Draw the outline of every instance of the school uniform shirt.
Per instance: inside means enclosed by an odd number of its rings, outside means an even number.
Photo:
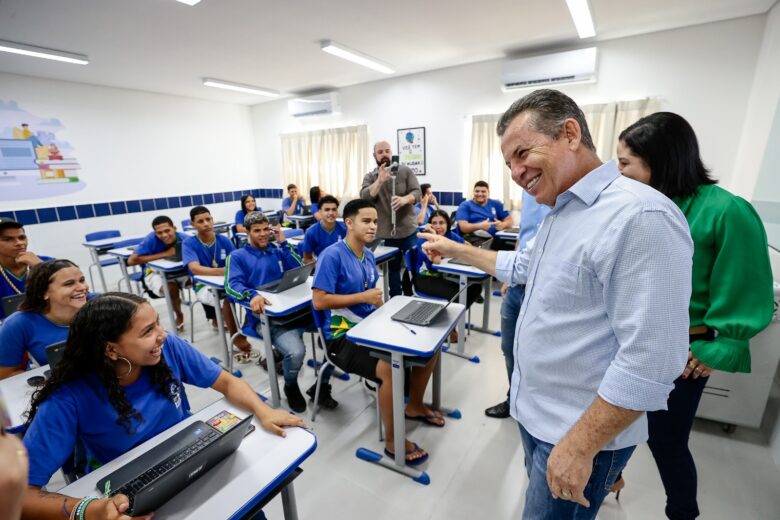
[[[436,211],[436,207],[432,204],[428,204],[426,208],[426,213],[424,218],[421,224],[427,224],[430,219],[432,214]],[[414,205],[415,211],[415,217],[419,216],[419,215],[422,210],[422,206],[420,202],[419,202]]]
[[[53,393],[42,403],[23,440],[29,459],[29,485],[43,486],[73,453],[77,438],[83,442],[90,457],[101,464],[105,464],[184,419],[190,414],[183,382],[204,388],[212,386],[220,374],[221,368],[185,341],[173,335],[168,335],[163,345],[162,356],[172,371],[174,381],[170,387],[171,398],[159,392],[149,377],[148,370],[144,369],[136,383],[123,387],[127,400],[144,420],[131,419],[130,433],[117,423],[118,413],[109,401],[108,391],[96,374],[89,374],[80,379],[67,382]]]
[[[464,221],[473,224],[479,223],[488,220],[492,221],[497,220],[504,220],[510,213],[504,209],[503,203],[494,199],[488,199],[485,205],[481,205],[471,199],[462,202],[458,208],[455,218],[456,221]],[[495,235],[496,231],[495,226],[491,226],[488,231],[491,235]]]
[[[319,204],[314,202],[312,202],[310,206],[310,212],[312,215],[316,214],[319,210]]]
[[[323,227],[321,221],[309,227],[306,231],[303,242],[301,244],[301,253],[312,253],[318,257],[324,249],[329,246],[344,239],[346,236],[347,230],[346,225],[341,222],[335,222],[335,227],[329,232]]]
[[[303,262],[287,241],[277,245],[270,245],[262,250],[248,244],[242,248],[233,252],[227,259],[225,275],[225,288],[228,295],[237,300],[248,302],[260,293],[256,288],[267,283],[280,279],[284,271],[300,266]],[[259,321],[252,312],[247,312],[247,323],[254,331]]]
[[[27,274],[28,270],[23,271],[22,275],[17,277],[17,276],[7,269],[0,267],[3,270],[0,273],[0,299],[25,293]],[[0,320],[4,320],[6,316],[1,306],[0,309]],[[43,256],[39,256],[40,259],[44,261],[51,260],[51,257]]]
[[[184,241],[182,245],[182,261],[184,266],[188,266],[190,262],[196,262],[204,267],[217,268],[224,267],[228,256],[235,248],[231,241],[225,236],[221,234],[215,234],[215,242],[208,246],[202,243],[197,235],[188,237]]]
[[[375,287],[378,279],[378,273],[373,252],[365,246],[362,260],[358,258],[350,249],[346,241],[342,240],[325,249],[318,258],[317,267],[313,287],[331,294],[345,295],[359,293]],[[330,340],[339,338],[376,309],[375,305],[361,303],[346,308],[325,310],[325,324],[324,331],[326,339]]]
[[[298,215],[302,215],[304,210],[304,203],[302,199],[298,197],[296,204],[296,208],[293,214]],[[285,197],[282,202],[282,210],[285,212],[292,206],[292,201],[290,197]]]
[[[0,366],[7,367],[17,367],[23,362],[26,351],[42,366],[48,363],[45,351],[47,346],[65,341],[68,335],[69,326],[56,324],[38,312],[18,311],[9,316],[0,329]]]
[[[161,253],[170,249],[171,245],[167,245],[158,238],[154,232],[151,232],[145,237],[143,241],[136,246],[132,251],[140,256],[152,255]],[[191,236],[180,232],[176,232],[177,242],[182,242]]]
[[[422,245],[427,241],[424,239],[418,239],[417,246],[412,253],[413,256],[412,261],[414,272],[416,274],[427,276],[434,276],[441,277],[442,273],[434,270],[432,266],[433,264],[422,249]],[[464,239],[457,234],[449,231],[444,236],[453,241],[461,244],[465,242]]]

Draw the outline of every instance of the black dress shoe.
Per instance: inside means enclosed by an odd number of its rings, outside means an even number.
[[[320,389],[320,393],[318,401],[319,405],[326,409],[334,409],[338,406],[338,402],[332,397],[331,393],[332,389],[330,384],[323,383]],[[313,402],[316,389],[316,382],[305,392]]]
[[[485,410],[485,415],[489,417],[502,419],[510,417],[510,409],[508,401],[504,401],[500,403]]]

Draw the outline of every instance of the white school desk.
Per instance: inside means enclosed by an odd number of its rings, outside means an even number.
[[[10,426],[5,430],[11,433],[19,433],[25,422],[23,415],[27,410],[29,406],[33,392],[40,387],[35,387],[28,384],[27,380],[32,377],[37,376],[43,377],[45,372],[49,369],[49,364],[18,374],[0,381],[0,394],[7,405],[10,422]]]
[[[296,228],[300,228],[301,224],[307,222],[311,221],[315,219],[314,215],[283,215],[284,219],[294,222]]]
[[[114,248],[114,245],[119,242],[123,242],[129,240],[137,240],[138,244],[144,239],[146,235],[140,236],[120,236],[90,241],[83,242],[82,245],[88,248],[92,260],[92,264],[88,268],[92,265],[96,265],[98,270],[103,292],[107,292],[107,288],[101,262],[99,256]]]
[[[170,332],[178,336],[174,311],[169,288],[167,282],[171,279],[175,280],[182,279],[188,279],[189,275],[185,269],[182,261],[175,261],[164,259],[160,259],[148,263],[147,266],[163,278],[163,289],[169,318],[171,325]],[[170,274],[179,272],[180,270],[182,274],[169,279]],[[194,323],[190,325],[194,328]]]
[[[347,332],[347,338],[357,344],[387,352],[391,355],[395,460],[388,460],[388,457],[364,448],[358,449],[356,455],[360,458],[406,475],[423,484],[427,484],[431,481],[426,472],[405,465],[405,444],[404,357],[418,357],[429,358],[433,356],[462,317],[466,309],[465,305],[453,303],[427,327],[404,324],[392,320],[390,317],[412,300],[429,301],[422,298],[415,298],[404,296],[395,296]],[[433,409],[440,409],[440,390],[441,360],[436,365],[433,375]],[[451,414],[456,417],[461,416],[458,412]]]
[[[313,433],[301,428],[287,428],[285,438],[266,432],[259,423],[258,419],[254,418],[255,431],[244,438],[237,451],[226,458],[155,511],[156,520],[193,519],[205,519],[212,520],[240,518],[258,504],[286,478],[292,474],[316,449],[317,441]],[[226,410],[240,417],[246,417],[248,413],[230,404],[223,398],[62,489],[58,493],[74,497],[97,496],[96,484],[100,479],[128,463],[197,420],[205,421],[222,411]],[[297,514],[293,486],[290,482],[281,492],[286,520],[297,520]]]
[[[279,319],[301,310],[309,308],[312,300],[312,286],[313,278],[309,277],[306,282],[279,293],[271,293],[260,290],[260,294],[271,303],[265,307],[265,313],[254,315],[260,320],[262,335],[262,339],[264,344],[271,390],[271,405],[278,408],[280,404],[280,394],[277,375],[275,369],[270,328],[272,319]],[[238,303],[247,310],[245,312],[251,312],[248,301],[242,301]]]
[[[381,267],[382,272],[384,297],[386,300],[390,298],[389,293],[389,262],[399,250],[399,248],[390,246],[380,245],[374,251],[375,260],[377,267]]]
[[[127,261],[133,252],[133,247],[124,247],[108,250],[106,254],[116,257],[121,271],[128,288],[128,292],[134,293],[129,275]]]
[[[432,264],[433,270],[458,276],[459,280],[459,288],[461,289],[468,283],[470,278],[483,281],[483,295],[484,299],[483,322],[482,327],[476,327],[469,323],[470,329],[488,333],[495,335],[497,333],[488,328],[490,309],[491,292],[490,287],[491,277],[483,271],[475,267],[468,265],[454,264],[450,263],[450,259],[442,259],[441,264]],[[448,349],[447,353],[461,357],[475,363],[479,363],[480,360],[478,356],[470,356],[464,352],[465,336],[465,316],[458,321],[458,339],[456,350]],[[459,302],[465,306],[467,302],[467,289],[461,291],[459,298]]]
[[[225,279],[224,275],[197,275],[192,278],[196,283],[200,283],[204,284],[206,289],[212,293],[217,304],[215,311],[219,335],[222,339],[225,351],[227,369],[232,374],[240,378],[240,372],[234,372],[232,347],[226,336],[221,307],[220,300],[224,298],[225,286]]]

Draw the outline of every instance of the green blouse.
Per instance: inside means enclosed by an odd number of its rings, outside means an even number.
[[[715,185],[703,185],[690,197],[684,199],[674,198],[688,221],[694,245],[692,292],[689,310],[691,327],[705,325],[718,331],[714,341],[697,340],[691,344],[691,351],[703,364],[718,370],[733,372],[751,372],[749,340],[768,325],[772,317],[774,304],[773,279],[768,252],[766,233],[758,214],[748,202]]]

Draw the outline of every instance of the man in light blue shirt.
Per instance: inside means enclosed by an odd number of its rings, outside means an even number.
[[[507,283],[526,284],[526,297],[517,320],[511,393],[511,415],[519,422],[529,478],[523,518],[593,519],[615,478],[628,461],[636,445],[647,440],[646,411],[666,409],[667,397],[686,362],[688,347],[688,307],[691,283],[692,243],[686,220],[674,203],[649,187],[621,176],[614,162],[603,164],[597,156],[582,112],[570,98],[555,90],[537,90],[514,103],[500,119],[497,130],[502,139],[502,151],[514,181],[541,203],[552,207],[537,234],[532,251],[498,253],[460,245],[436,235],[420,234],[428,240],[423,250],[463,259]]]

